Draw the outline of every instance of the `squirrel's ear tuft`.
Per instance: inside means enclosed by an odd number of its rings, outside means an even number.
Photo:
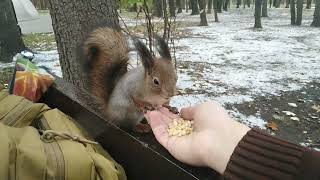
[[[171,57],[169,48],[167,44],[163,38],[158,35],[155,35],[155,38],[157,42],[157,49],[161,57],[163,57],[165,59],[171,60]]]
[[[154,65],[154,59],[151,53],[145,45],[137,38],[133,38],[133,40],[136,50],[137,50],[142,61],[142,63],[145,69],[149,71],[147,72],[150,73]]]

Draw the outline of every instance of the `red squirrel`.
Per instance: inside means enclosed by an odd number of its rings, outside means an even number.
[[[136,38],[133,38],[134,45],[141,59],[142,66],[133,68],[128,71],[129,49],[127,40],[122,33],[109,28],[99,28],[90,33],[83,46],[84,55],[87,60],[87,73],[89,80],[89,88],[92,94],[96,96],[99,102],[103,107],[107,119],[124,128],[134,129],[144,117],[143,111],[147,109],[160,107],[168,103],[171,97],[176,94],[176,87],[177,77],[168,46],[162,38],[156,36],[157,47],[160,57],[154,57],[145,45]]]

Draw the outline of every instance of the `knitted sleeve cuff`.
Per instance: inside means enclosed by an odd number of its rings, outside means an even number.
[[[297,145],[279,139],[267,134],[261,130],[253,129],[246,134],[235,149],[232,155],[225,171],[224,176],[227,179],[301,179],[319,177],[320,167],[320,156],[318,152],[312,151]],[[316,170],[312,170],[312,168],[318,169],[318,173]],[[310,164],[311,158],[313,163]],[[317,168],[313,167],[317,164]]]

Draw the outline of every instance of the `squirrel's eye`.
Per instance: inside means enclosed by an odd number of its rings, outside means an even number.
[[[160,83],[159,82],[157,78],[154,78],[153,81],[154,85],[159,86]]]

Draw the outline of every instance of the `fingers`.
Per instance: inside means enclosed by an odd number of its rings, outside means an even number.
[[[181,109],[181,113],[180,113],[182,118],[188,120],[193,120],[195,112],[195,107],[191,106],[189,107],[183,108]]]
[[[166,148],[167,148],[167,144],[169,137],[169,135],[167,131],[167,125],[164,121],[165,119],[169,119],[168,118],[158,111],[148,111],[145,115],[146,118],[148,122],[151,127],[154,134],[156,138],[159,142],[162,145]]]

